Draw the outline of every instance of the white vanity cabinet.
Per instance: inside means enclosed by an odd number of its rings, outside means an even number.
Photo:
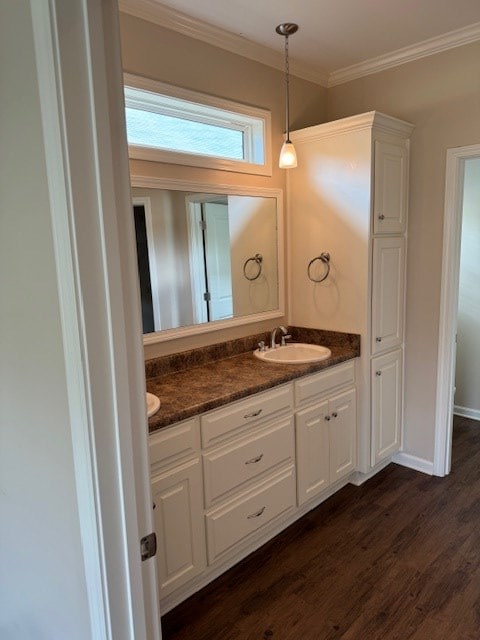
[[[402,374],[403,370],[402,351],[400,349],[372,359],[371,380],[372,404],[372,428],[373,432],[372,443],[372,464],[376,465],[390,456],[399,449],[401,441],[402,407]]]
[[[358,408],[357,469],[364,474],[374,473],[378,465],[401,449],[401,412],[397,435],[383,455],[376,451],[375,437],[382,425],[377,424],[372,401],[371,371],[374,357],[404,348],[405,271],[407,244],[408,174],[410,135],[414,127],[410,124],[375,111],[359,115],[291,132],[298,159],[298,168],[287,175],[288,214],[292,222],[290,229],[290,260],[291,324],[360,334],[362,347],[356,387]],[[330,273],[323,282],[313,282],[309,277],[308,264],[325,251],[330,254]],[[318,272],[313,268],[310,274],[318,278],[324,273],[319,262]],[[398,399],[403,397],[402,381],[399,377]],[[386,411],[387,393],[383,406]]]
[[[152,474],[151,482],[155,529],[157,540],[157,580],[160,597],[163,598],[202,573],[206,566],[206,556],[205,533],[203,519],[203,485],[200,452],[199,429],[198,418],[194,419],[166,428],[151,436],[149,445]]]
[[[294,401],[292,384],[288,384],[254,395],[201,416],[201,429],[203,448],[203,463],[205,483],[205,515],[207,538],[208,560],[210,564],[232,553],[264,528],[293,511],[296,505],[295,494],[295,445],[293,411]]]
[[[405,268],[405,237],[379,237],[373,240],[373,271],[372,294],[372,337],[371,354],[375,355],[401,346],[403,342],[404,326]]]
[[[166,612],[313,508],[349,481],[356,467],[356,419],[355,360],[350,360],[226,405],[152,434],[149,442],[151,462],[155,528],[157,539],[157,571],[161,608]]]
[[[373,228],[374,234],[379,235],[403,234],[406,230],[407,215],[408,177],[408,156],[409,152],[408,141],[399,139],[394,140],[387,140],[376,139],[374,145],[374,191]]]
[[[354,378],[354,370],[353,363],[346,363],[323,373],[296,382],[296,396],[305,402],[306,388],[310,391],[307,397],[313,405],[296,413],[297,481],[298,504],[301,505],[323,493],[330,485],[349,475],[356,468],[356,440],[357,436],[356,425],[356,392],[353,387],[334,394],[333,390],[352,385]],[[312,393],[317,389],[317,394]]]

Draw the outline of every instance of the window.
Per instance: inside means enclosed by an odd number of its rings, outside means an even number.
[[[256,174],[271,175],[270,140],[270,115],[268,111],[231,102],[126,74],[125,79],[125,92],[127,135],[130,158],[182,164]]]

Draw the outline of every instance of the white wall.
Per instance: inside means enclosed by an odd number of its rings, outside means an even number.
[[[43,144],[30,12],[28,0],[0,0],[0,116],[2,120],[0,152],[0,414],[0,525],[1,539],[0,580],[2,587],[0,602],[0,637],[6,640],[84,640],[90,637],[90,625],[80,536],[66,390],[63,351]]]
[[[480,419],[480,159],[466,160],[465,167],[464,192],[461,249],[457,342],[456,379],[455,412]]]

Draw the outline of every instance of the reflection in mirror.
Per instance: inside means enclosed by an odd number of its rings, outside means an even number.
[[[279,279],[277,221],[277,197],[225,193],[202,193],[185,190],[133,187],[133,202],[142,306],[143,332],[148,333],[237,318],[279,309]]]

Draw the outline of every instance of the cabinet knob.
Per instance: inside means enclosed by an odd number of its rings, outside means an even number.
[[[376,376],[378,377],[382,375],[382,372],[380,371],[376,371]]]
[[[153,510],[156,509],[156,504],[154,501],[152,507]]]
[[[331,418],[330,415],[326,415],[325,418],[326,421],[330,421]]]
[[[378,342],[378,343],[382,342],[382,337],[376,337],[376,342]]]
[[[384,220],[385,218],[384,214],[379,214],[378,217],[379,220]]]
[[[339,415],[338,414],[337,412],[332,412],[332,417],[335,418]]]

